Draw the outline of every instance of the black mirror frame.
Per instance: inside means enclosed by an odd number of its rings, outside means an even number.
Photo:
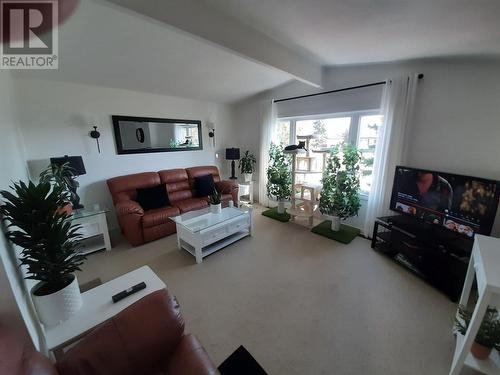
[[[203,143],[201,121],[197,120],[191,120],[173,119],[161,118],[139,117],[130,116],[112,115],[112,120],[114,131],[117,153],[120,154],[131,154],[148,153],[165,152],[190,151],[203,150]],[[152,148],[132,149],[124,149],[122,144],[119,123],[121,121],[146,122],[172,123],[197,124],[198,129],[199,147],[181,148],[158,148],[150,149]]]

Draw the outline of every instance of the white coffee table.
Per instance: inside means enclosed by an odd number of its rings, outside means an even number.
[[[203,258],[247,236],[253,236],[252,209],[244,210],[232,207],[222,209],[220,214],[215,214],[210,212],[210,208],[190,212],[171,218],[176,223],[178,247],[187,251],[196,258],[196,263],[201,263]]]

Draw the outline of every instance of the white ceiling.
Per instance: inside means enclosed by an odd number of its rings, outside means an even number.
[[[266,34],[286,46],[315,58],[318,62],[328,65],[378,62],[427,57],[458,55],[500,55],[500,0],[290,0],[203,0],[208,4]]]
[[[118,88],[218,102],[232,102],[284,83],[292,78],[289,74],[258,63],[215,45],[168,26],[112,5],[93,1],[83,0],[74,14],[59,30],[60,46],[59,71],[17,71],[16,76],[59,80]]]

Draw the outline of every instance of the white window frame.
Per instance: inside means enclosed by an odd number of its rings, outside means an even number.
[[[289,144],[296,144],[296,122],[302,120],[315,120],[322,119],[320,120],[336,118],[351,117],[351,123],[349,129],[348,143],[354,146],[357,146],[359,141],[360,117],[369,116],[381,115],[380,109],[369,110],[346,112],[341,112],[326,114],[311,115],[287,117],[279,117],[277,121],[290,121],[290,135]],[[363,200],[368,200],[369,194],[360,191],[360,198]]]

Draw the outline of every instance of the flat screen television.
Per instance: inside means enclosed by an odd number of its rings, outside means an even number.
[[[401,166],[396,166],[390,209],[445,228],[471,238],[477,233],[487,235],[491,233],[492,228],[498,206],[500,195],[500,182],[493,180]]]

